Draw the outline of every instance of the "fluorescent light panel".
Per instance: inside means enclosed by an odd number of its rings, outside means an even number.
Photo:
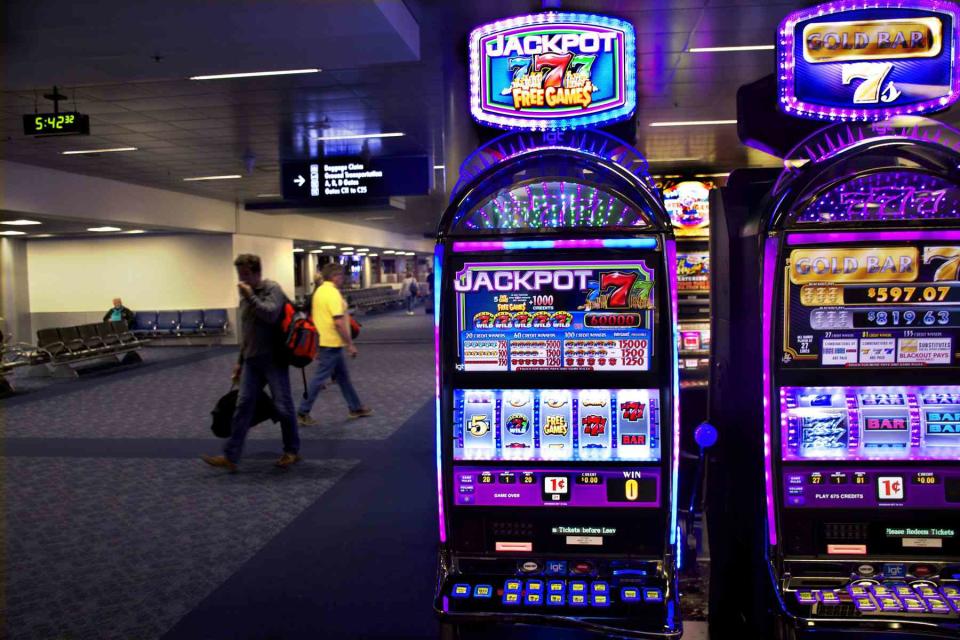
[[[21,231],[9,230],[0,231],[0,236],[15,236],[26,235],[26,232]]]
[[[337,248],[336,245],[323,245],[319,248],[326,250],[332,250]]]
[[[78,150],[70,150],[61,152],[62,155],[80,155],[100,153],[125,152],[138,150],[138,147],[122,147],[98,149]]]
[[[324,252],[320,249],[315,249],[308,252],[311,254],[321,254]]]
[[[341,135],[319,136],[314,139],[320,141],[329,140],[367,139],[373,138],[403,137],[406,133],[400,132],[382,132],[384,133],[362,134],[351,134]]]
[[[239,179],[243,177],[239,174],[231,174],[227,175],[201,176],[197,177],[183,178],[183,181],[203,181],[216,180]]]
[[[0,221],[0,224],[4,225],[13,226],[23,226],[38,225],[43,224],[39,221],[24,219],[14,219],[16,220]]]
[[[718,52],[727,52],[773,50],[776,46],[772,45],[749,45],[727,46],[705,47],[695,47],[688,49],[688,52],[695,53]]]
[[[257,77],[285,75],[307,74],[321,72],[320,68],[308,68],[304,69],[298,69],[284,70],[234,73],[192,76],[189,80],[212,80]]]
[[[387,250],[383,252],[385,255],[389,255],[396,254],[397,252],[393,250]]]
[[[132,230],[129,230],[121,232],[124,234],[132,234],[130,235],[142,234],[146,233],[146,230],[140,229],[136,229]]]
[[[302,248],[297,247],[299,248],[293,248],[293,253],[301,253],[305,250]]]
[[[87,228],[87,231],[94,232],[115,232],[122,231],[122,229],[117,227],[109,226],[103,226],[99,227],[93,227]]]
[[[267,193],[265,194],[257,194],[256,198],[267,198],[282,197],[282,195],[278,193]]]
[[[736,124],[738,120],[732,119],[734,120],[705,120],[683,121],[670,121],[652,122],[648,125],[651,127],[668,127],[691,126],[720,125],[725,125]]]
[[[445,165],[441,164],[437,165],[434,165],[433,168],[435,170],[441,170],[445,168]]]

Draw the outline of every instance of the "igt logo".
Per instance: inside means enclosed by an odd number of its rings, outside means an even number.
[[[596,415],[589,415],[582,418],[581,422],[583,429],[583,434],[589,436],[598,436],[604,433],[607,421],[607,417]]]

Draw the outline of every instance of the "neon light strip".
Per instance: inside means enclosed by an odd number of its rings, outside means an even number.
[[[678,350],[679,340],[676,244],[674,240],[668,240],[665,245],[672,317],[672,359],[673,439],[671,461],[671,476],[672,480],[671,491],[670,518],[671,525],[670,532],[670,543],[676,546],[677,560],[679,565],[682,557],[681,550],[682,540],[678,533],[678,488],[680,441],[680,417],[679,356]]]
[[[787,236],[787,245],[825,244],[843,242],[880,241],[923,241],[927,240],[936,241],[960,240],[960,230],[944,230],[887,231],[867,232],[829,232],[807,233],[792,233]]]
[[[447,539],[445,519],[442,466],[441,380],[440,319],[440,307],[443,254],[443,246],[438,243],[434,255],[434,279],[432,292],[434,303],[434,334],[435,356],[435,385],[436,393],[435,400],[437,481],[438,499],[438,514],[440,542],[445,543]]]
[[[620,248],[655,249],[657,245],[657,238],[594,239],[552,240],[508,241],[462,241],[453,243],[453,249],[454,253],[514,250],[543,249],[575,249]]]
[[[763,427],[764,475],[765,483],[767,522],[769,544],[774,547],[777,543],[777,534],[774,507],[774,494],[772,464],[772,420],[771,371],[771,353],[773,302],[773,295],[776,272],[777,238],[766,238],[763,259],[762,320],[762,343]]]

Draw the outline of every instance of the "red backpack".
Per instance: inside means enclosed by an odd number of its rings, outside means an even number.
[[[280,322],[284,345],[287,353],[289,363],[294,367],[303,368],[309,365],[316,357],[318,350],[318,331],[307,313],[298,310],[288,300],[284,305]]]

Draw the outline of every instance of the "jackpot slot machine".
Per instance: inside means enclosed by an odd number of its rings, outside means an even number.
[[[727,282],[725,295],[715,297],[711,419],[728,435],[720,440],[710,523],[717,540],[711,584],[711,626],[728,631],[746,619],[749,632],[766,637],[904,636],[957,638],[960,626],[960,313],[960,133],[919,114],[946,109],[960,94],[956,69],[956,4],[935,1],[833,3],[794,12],[779,25],[777,78],[742,87],[738,99],[741,140],[752,146],[773,149],[806,128],[783,153],[783,171],[735,170],[723,191],[723,210],[714,219],[715,283]],[[767,111],[760,107],[765,86],[773,87]]]
[[[631,147],[604,133],[568,132],[506,134],[478,150],[461,170],[461,181],[441,222],[435,260],[438,373],[438,447],[441,543],[435,610],[449,624],[493,621],[572,626],[635,637],[677,637],[681,633],[675,572],[678,537],[676,502],[677,424],[675,249],[669,219],[656,196],[643,159]]]

